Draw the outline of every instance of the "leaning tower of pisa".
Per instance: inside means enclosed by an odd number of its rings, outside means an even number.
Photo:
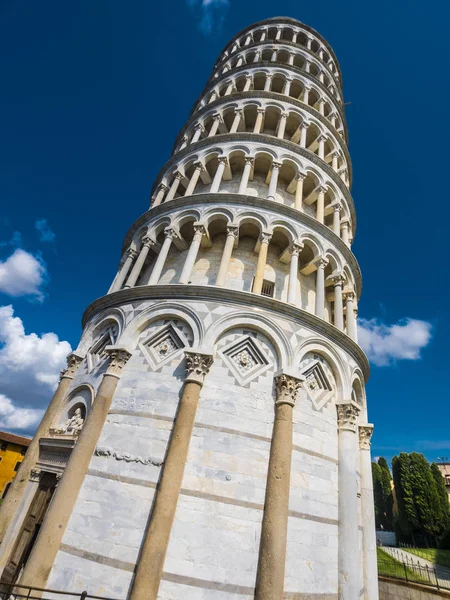
[[[121,264],[108,293],[91,304],[84,314],[82,340],[73,355],[0,512],[0,567],[3,581],[130,600],[175,599],[233,600],[239,598],[377,600],[376,552],[369,445],[373,426],[368,424],[364,382],[370,373],[367,360],[357,341],[356,315],[362,277],[351,246],[356,226],[340,68],[331,47],[317,32],[296,20],[282,17],[256,23],[235,36],[224,49],[173,148],[173,153],[156,178],[149,206],[126,233]]]

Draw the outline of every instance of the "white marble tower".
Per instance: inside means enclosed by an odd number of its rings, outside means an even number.
[[[149,209],[131,226],[123,244],[123,258],[108,294],[92,303],[84,314],[81,339],[0,512],[0,568],[4,579],[30,585],[134,600],[173,599],[235,600],[239,598],[347,600],[378,599],[373,501],[365,387],[369,365],[357,341],[356,314],[362,276],[351,248],[356,226],[340,69],[332,49],[318,33],[294,19],[279,17],[254,24],[237,35],[224,49],[155,183]]]

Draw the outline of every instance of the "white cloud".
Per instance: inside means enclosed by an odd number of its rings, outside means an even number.
[[[187,0],[188,5],[194,13],[194,14],[199,16],[198,27],[205,35],[209,35],[220,30],[222,26],[229,8],[231,0]]]
[[[376,319],[365,320],[358,319],[358,335],[359,343],[366,353],[370,361],[377,366],[386,366],[394,363],[398,360],[417,360],[421,358],[421,350],[427,346],[431,339],[432,326],[429,322],[406,318],[395,324],[387,325]]]
[[[16,249],[13,254],[4,261],[0,261],[0,291],[14,297],[28,295],[35,296],[42,301],[43,295],[40,288],[44,284],[46,276],[46,269],[42,261],[31,254],[21,249]]]
[[[35,227],[39,234],[39,238],[41,242],[50,243],[54,241],[56,236],[54,232],[51,229],[47,219],[43,218],[35,221]]]
[[[66,341],[60,341],[56,333],[45,333],[39,336],[35,333],[25,333],[23,322],[19,317],[15,317],[13,307],[9,305],[0,307],[0,426],[24,429],[32,426],[38,420],[40,411],[47,405],[58,382],[60,370],[66,366],[65,358],[71,351],[71,345]],[[6,422],[10,425],[1,425]]]
[[[39,409],[29,409],[17,407],[7,396],[0,394],[0,428],[4,429],[23,430],[28,430],[38,424],[42,416],[44,411]]]

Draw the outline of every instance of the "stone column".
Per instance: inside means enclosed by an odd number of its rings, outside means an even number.
[[[324,115],[324,107],[326,100],[324,98],[320,98],[318,102],[319,104],[319,112],[323,117]]]
[[[272,236],[269,232],[262,232],[260,236],[260,248],[258,256],[255,278],[254,279],[252,292],[257,294],[261,293],[267,257],[269,243]]]
[[[213,137],[217,132],[220,124],[222,120],[222,118],[219,114],[215,114],[213,117],[213,123],[209,132],[208,137]]]
[[[105,350],[110,356],[110,362],[107,370],[104,375],[85,423],[49,507],[38,536],[19,582],[21,585],[45,588],[46,583],[82,485],[88,470],[89,464],[105,422],[117,385],[125,366],[131,355],[128,351],[122,348],[109,347]]]
[[[338,483],[339,489],[338,504],[339,508],[338,563],[339,600],[354,600],[359,598],[359,574],[358,566],[360,562],[358,538],[359,537],[358,526],[357,469],[357,459],[358,455],[356,431],[357,427],[357,418],[360,410],[358,405],[350,401],[346,403],[337,404],[338,448]]]
[[[75,353],[70,353],[67,358],[67,368],[61,372],[59,384],[51,400],[41,421],[27,450],[16,475],[12,482],[7,495],[3,500],[0,506],[0,539],[2,541],[9,526],[14,516],[23,494],[30,478],[30,474],[34,467],[39,455],[39,442],[40,438],[48,436],[51,427],[60,409],[61,405],[72,382],[79,365],[83,358]]]
[[[296,304],[297,287],[298,279],[298,272],[299,254],[303,247],[303,244],[301,244],[294,242],[291,248],[291,259],[289,272],[288,291],[288,296],[287,301],[291,304]]]
[[[304,210],[303,209],[303,184],[306,177],[306,174],[302,173],[298,173],[296,177],[297,181],[297,184],[295,194],[295,208],[300,211]]]
[[[318,155],[323,161],[324,159],[325,143],[326,139],[324,136],[320,136],[318,139],[319,146],[318,149]]]
[[[276,62],[277,58],[278,49],[273,49],[272,56],[271,55],[271,60],[272,62]]]
[[[274,39],[279,40],[281,39],[282,29],[283,28],[278,27],[277,29],[276,38]]]
[[[117,291],[121,289],[130,269],[132,264],[134,260],[138,254],[134,249],[129,248],[127,251],[127,256],[121,267],[117,278],[113,284],[112,289],[111,287],[111,292]]]
[[[337,152],[333,152],[332,157],[332,168],[337,174],[338,170],[338,163],[339,153]]]
[[[358,343],[358,327],[357,323],[358,309],[357,307],[354,307],[353,311],[355,324],[355,329],[354,338],[353,338],[356,343]]]
[[[142,244],[139,255],[136,261],[124,287],[127,288],[133,287],[138,279],[145,261],[149,252],[150,248],[155,245],[156,242],[148,236],[144,236],[142,239]]]
[[[347,220],[343,220],[341,224],[341,238],[347,246],[350,246],[349,241],[349,223]]]
[[[301,125],[301,131],[299,144],[301,148],[306,148],[307,131],[311,123],[303,121]]]
[[[246,81],[245,85],[243,89],[243,92],[246,92],[250,90],[253,78],[252,75],[247,75],[246,77]]]
[[[162,203],[162,201],[165,195],[169,188],[164,184],[162,182],[159,187],[159,189],[157,195],[156,195],[152,204],[152,208],[154,208]]]
[[[283,95],[288,96],[289,97],[291,84],[293,80],[290,78],[286,78],[286,80],[283,89]]]
[[[192,175],[185,193],[185,197],[193,194],[199,178],[200,174],[203,169],[203,165],[200,163],[195,163],[195,169]]]
[[[309,37],[307,39],[307,49],[310,50],[311,50],[313,38]]]
[[[234,110],[235,116],[232,125],[230,129],[230,133],[236,133],[238,130],[241,119],[243,115],[243,110],[241,109],[236,109]]]
[[[325,277],[324,272],[325,268],[328,263],[327,259],[319,259],[319,262],[317,263],[316,284],[316,291],[315,314],[316,316],[323,319],[324,317],[325,290]]]
[[[211,103],[215,101],[217,97],[217,93],[216,90],[213,90],[210,97],[208,104]],[[224,72],[228,71],[230,69],[226,67],[224,70]]]
[[[238,235],[238,226],[234,225],[229,225],[227,228],[227,235],[224,247],[220,265],[216,281],[216,286],[224,286],[233,249],[235,241]]]
[[[204,130],[201,124],[197,124],[194,128],[194,133],[191,143],[193,143],[197,142],[200,138],[201,135]]]
[[[194,236],[191,243],[179,281],[180,284],[185,284],[189,281],[191,274],[198,252],[200,246],[201,240],[206,231],[204,225],[197,222],[194,225]]]
[[[360,466],[361,478],[361,508],[363,528],[363,565],[365,596],[365,600],[378,600],[377,544],[376,540],[373,487],[370,448],[370,442],[373,431],[373,424],[359,425]]]
[[[217,193],[219,189],[225,169],[227,165],[227,157],[218,157],[218,164],[214,178],[210,189],[210,193]]]
[[[289,54],[288,63],[290,66],[294,65],[295,54],[291,52]]]
[[[337,203],[333,205],[333,232],[340,237],[340,218],[341,204]]]
[[[284,112],[280,114],[280,120],[278,128],[277,136],[279,139],[283,139],[284,137],[287,119],[288,117],[288,113]]]
[[[330,115],[329,114],[329,118],[332,126],[335,127],[336,127],[336,115],[334,114]]]
[[[240,67],[243,64],[244,60],[242,56],[240,56],[236,64],[236,68]]]
[[[324,214],[325,198],[326,188],[320,186],[317,198],[316,213],[316,218],[319,222],[323,224],[324,222]]]
[[[157,284],[159,280],[167,258],[171,245],[174,238],[177,234],[173,228],[168,227],[164,230],[165,238],[162,246],[152,270],[149,280],[147,285],[153,285]]]
[[[184,177],[182,173],[176,171],[174,179],[172,183],[166,198],[166,202],[167,202],[173,199],[176,193],[180,183],[183,178]]]
[[[210,368],[213,360],[212,356],[203,354],[186,351],[186,375],[182,397],[181,397],[159,483],[157,488],[149,524],[145,534],[130,594],[128,600],[156,600],[158,596],[158,591],[181,485],[201,389],[206,375]]]
[[[263,92],[264,91],[266,91],[266,92],[271,90],[272,76],[273,75],[267,74],[266,77],[264,88]]]
[[[352,340],[357,341],[356,330],[356,321],[354,311],[353,303],[355,296],[355,292],[347,292],[345,295],[346,308],[347,324],[347,334]]]
[[[261,529],[261,535],[255,594],[255,600],[281,600],[283,596],[286,550],[286,545],[289,505],[290,479],[292,447],[292,427],[293,409],[301,382],[300,378],[281,373],[275,376],[276,391],[275,412],[267,479],[263,519]]]
[[[281,167],[281,163],[273,161],[272,164],[272,169],[267,199],[275,200],[275,197],[277,186],[279,171]]]
[[[304,89],[303,99],[303,103],[304,103],[307,105],[309,105],[309,96],[310,88],[306,87]]]
[[[267,30],[263,30],[261,36],[260,42],[261,40],[261,42],[265,40],[267,35]]]
[[[238,191],[238,194],[245,194],[247,188],[250,175],[253,164],[254,159],[251,157],[245,157],[245,164],[240,184]]]
[[[264,108],[258,108],[257,111],[257,115],[254,128],[253,133],[260,133],[261,131],[264,116],[265,110]]]
[[[255,63],[259,62],[261,56],[261,52],[260,51],[256,51],[255,53],[255,57],[254,58],[253,63]]]
[[[334,293],[334,325],[343,332],[344,329],[343,306],[342,288],[344,280],[341,275],[333,277]]]

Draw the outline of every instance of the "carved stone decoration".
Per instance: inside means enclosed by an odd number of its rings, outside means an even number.
[[[333,397],[334,393],[332,385],[324,367],[319,360],[315,360],[309,363],[301,370],[301,374],[305,377],[305,385],[303,386],[308,397],[316,410],[321,410]]]
[[[271,361],[255,339],[250,336],[244,336],[235,341],[231,342],[221,350],[220,354],[224,360],[224,363],[229,367],[233,374],[241,385],[245,385],[268,370],[272,365]]]
[[[131,353],[125,349],[121,348],[110,347],[105,349],[105,353],[110,357],[110,361],[107,369],[106,374],[119,378],[121,377],[124,367],[130,358],[131,357]]]
[[[366,425],[359,425],[359,444],[361,450],[370,450],[372,432],[374,427],[371,423]]]
[[[127,453],[123,453],[117,452],[109,448],[101,447],[96,447],[94,454],[101,457],[110,457],[114,458],[118,461],[123,461],[129,463],[139,463],[145,465],[151,465],[159,467],[163,465],[163,460],[160,460],[149,457],[150,458],[144,458],[140,456],[133,456]]]
[[[277,405],[282,404],[287,404],[294,406],[297,398],[297,394],[302,385],[303,378],[293,376],[283,373],[275,376],[275,383],[277,396],[276,403]]]
[[[60,371],[60,379],[64,377],[67,378],[73,379],[75,373],[83,359],[82,357],[74,353],[70,353],[66,358],[67,364],[67,368]]]
[[[351,431],[356,433],[357,425],[357,418],[360,411],[360,407],[356,403],[352,402],[347,402],[349,403],[336,404],[337,414],[337,424],[339,430],[346,430]]]
[[[206,376],[213,362],[213,358],[211,355],[195,352],[185,351],[186,365],[186,377],[185,382],[195,382],[203,385],[205,376]]]
[[[102,363],[107,359],[106,346],[114,345],[118,337],[118,327],[115,323],[107,326],[101,333],[96,341],[92,346],[87,354],[88,373],[90,372],[101,363]]]
[[[32,469],[30,472],[30,476],[29,481],[32,482],[39,482],[41,474],[41,471],[38,469]]]
[[[175,327],[172,323],[168,323],[167,325],[159,329],[147,339],[143,342],[138,344],[145,358],[154,371],[174,359],[177,354],[184,348],[189,346],[189,342],[180,330]]]
[[[65,434],[69,434],[78,435],[83,427],[85,419],[83,417],[81,409],[77,408],[71,418],[69,418],[63,426],[55,430],[55,433]]]

